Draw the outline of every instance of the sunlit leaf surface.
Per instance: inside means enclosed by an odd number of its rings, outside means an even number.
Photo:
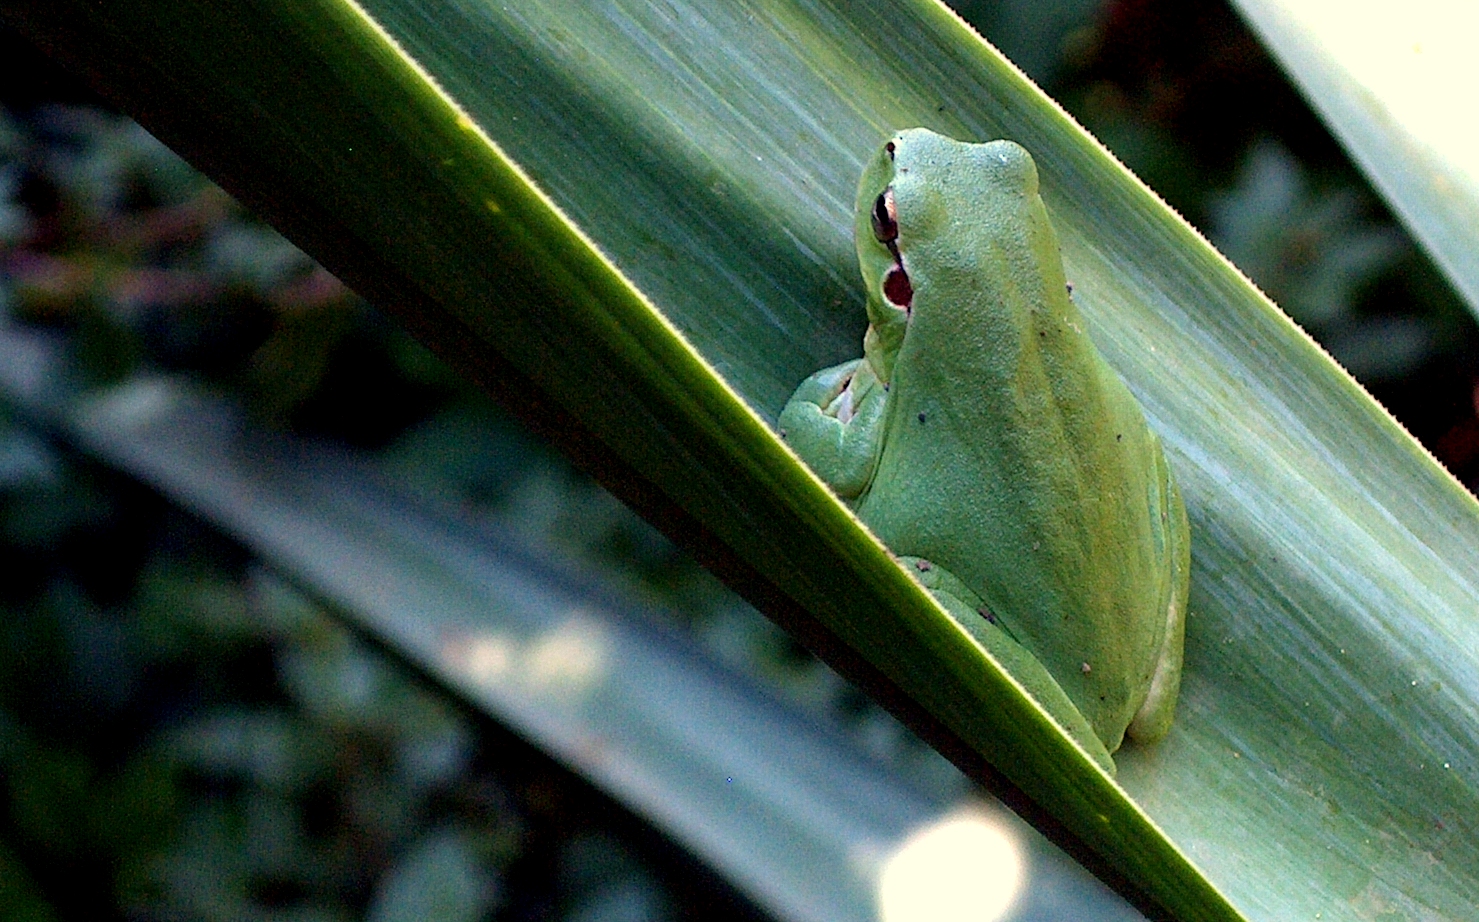
[[[1473,120],[1462,116],[1479,76],[1479,60],[1472,45],[1479,26],[1479,11],[1473,4],[1451,0],[1423,0],[1397,5],[1374,2],[1331,2],[1327,0],[1238,0],[1234,3],[1267,44],[1330,127],[1465,298],[1471,310],[1479,314],[1479,140]]]

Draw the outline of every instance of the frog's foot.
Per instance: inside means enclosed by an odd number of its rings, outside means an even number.
[[[803,461],[845,502],[852,502],[863,492],[871,478],[881,448],[886,392],[866,360],[858,359],[817,372],[801,384],[782,410],[778,422],[779,433]]]
[[[1059,684],[1035,656],[1019,643],[990,611],[981,598],[950,572],[923,558],[902,556],[897,559],[930,591],[945,610],[962,627],[1008,672],[1081,748],[1112,776],[1115,772],[1115,766],[1105,745],[1095,734],[1088,721]]]

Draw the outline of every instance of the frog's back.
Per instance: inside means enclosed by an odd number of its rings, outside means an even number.
[[[954,180],[978,185],[979,209],[932,209],[949,220],[915,222],[930,239],[900,241],[913,291],[913,307],[893,371],[883,452],[857,512],[895,553],[927,558],[952,572],[986,601],[993,613],[1055,676],[1112,751],[1140,705],[1165,637],[1174,544],[1168,536],[1180,511],[1157,441],[1130,392],[1094,348],[1067,291],[1055,237],[1036,189],[1036,170],[1021,147],[973,144],[984,161],[959,167],[977,173]],[[894,185],[898,207],[930,215],[929,189],[911,190],[902,170]]]

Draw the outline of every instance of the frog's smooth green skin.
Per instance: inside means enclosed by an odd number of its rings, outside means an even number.
[[[780,428],[790,444],[896,555],[907,559],[948,611],[989,650],[1088,751],[1112,770],[1109,757],[1125,736],[1151,743],[1168,733],[1179,688],[1189,567],[1189,539],[1184,508],[1157,439],[1129,390],[1093,346],[1067,290],[1058,244],[1039,193],[1037,172],[1030,154],[1010,140],[971,145],[915,128],[889,140],[864,170],[858,195],[856,236],[870,323],[861,359],[818,372],[801,385],[780,416]]]

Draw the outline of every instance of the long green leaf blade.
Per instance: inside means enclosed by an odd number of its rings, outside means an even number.
[[[426,12],[388,3],[371,11],[465,111],[541,184],[761,416],[772,418],[794,381],[821,364],[855,352],[860,325],[847,238],[850,191],[860,160],[890,129],[919,123],[962,137],[1013,136],[1037,155],[1069,269],[1094,335],[1139,395],[1166,440],[1193,519],[1195,580],[1183,709],[1165,745],[1122,755],[1121,784],[1246,913],[1268,917],[1461,916],[1475,901],[1476,662],[1473,624],[1476,521],[1473,501],[1280,314],[1045,100],[936,6],[795,4],[457,8]],[[188,18],[142,3],[113,18],[79,3],[66,25],[31,10],[32,28],[135,49],[127,61],[164,113],[145,122],[215,172],[385,307],[396,305],[431,340],[499,384],[610,447],[630,500],[651,484],[693,516],[669,528],[701,523],[754,569],[749,591],[887,696],[959,761],[972,764],[960,741],[995,752],[1008,776],[1178,918],[1234,918],[1194,868],[989,669],[834,505],[666,336],[666,327],[521,195],[474,134],[459,146],[455,116],[355,13],[336,6],[234,7]],[[318,82],[310,94],[285,77],[308,70]],[[183,68],[169,41],[183,42],[199,60]],[[514,309],[516,292],[544,300]],[[209,111],[191,105],[209,89]]]

